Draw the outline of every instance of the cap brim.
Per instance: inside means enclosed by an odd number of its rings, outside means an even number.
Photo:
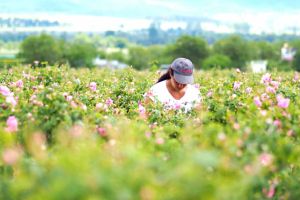
[[[183,84],[192,84],[194,81],[193,75],[188,75],[188,76],[180,74],[175,71],[174,72],[174,77],[176,81],[177,82]]]

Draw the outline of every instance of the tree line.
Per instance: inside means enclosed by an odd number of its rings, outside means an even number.
[[[215,68],[220,69],[235,68],[246,69],[247,63],[252,60],[268,60],[268,65],[269,69],[288,70],[293,69],[300,70],[300,40],[294,40],[289,42],[297,51],[293,61],[285,61],[281,60],[280,50],[284,41],[273,42],[261,41],[250,41],[238,35],[231,35],[218,40],[212,44],[208,44],[208,42],[199,36],[183,35],[178,38],[175,42],[164,45],[156,45],[144,46],[128,42],[126,39],[111,36],[109,40],[100,40],[95,39],[91,40],[89,36],[86,35],[69,40],[65,40],[43,33],[44,34],[29,36],[21,43],[18,57],[22,59],[24,63],[31,63],[35,61],[46,61],[51,65],[58,63],[67,63],[72,67],[93,67],[93,59],[98,57],[110,60],[118,60],[127,64],[139,70],[148,69],[151,67],[169,63],[176,57],[186,57],[192,60],[196,68],[201,69],[211,69]],[[114,47],[117,49],[125,49],[128,51],[116,51],[110,52],[105,50],[109,47]]]

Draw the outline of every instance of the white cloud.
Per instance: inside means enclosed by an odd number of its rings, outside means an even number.
[[[181,3],[168,0],[145,0],[145,3],[149,5],[163,7],[161,8],[172,9],[170,10],[174,11],[186,12],[192,9],[191,7],[190,9],[190,7],[186,5]]]

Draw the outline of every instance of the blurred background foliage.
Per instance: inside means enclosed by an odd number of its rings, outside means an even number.
[[[23,41],[19,43],[19,51],[17,55],[18,63],[33,63],[34,61],[47,62],[50,64],[64,64],[68,63],[71,67],[96,67],[92,60],[99,58],[109,61],[115,60],[133,67],[138,70],[149,69],[155,64],[159,67],[171,63],[174,58],[179,57],[187,57],[191,59],[197,69],[209,70],[212,69],[222,69],[239,68],[246,71],[250,61],[255,60],[264,60],[268,61],[267,69],[283,71],[298,70],[300,65],[299,60],[300,51],[297,51],[293,61],[286,61],[282,60],[280,50],[285,42],[280,40],[275,42],[248,40],[240,35],[230,35],[219,39],[212,43],[208,43],[205,39],[198,36],[184,35],[178,37],[174,42],[163,44],[158,44],[142,45],[131,42],[124,38],[113,36],[107,36],[103,37],[97,36],[89,36],[85,34],[78,34],[72,38],[66,40],[45,33],[29,36]],[[300,44],[298,40],[292,40],[289,45],[296,49],[300,49]]]

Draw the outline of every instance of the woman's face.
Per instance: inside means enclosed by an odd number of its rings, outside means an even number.
[[[174,76],[171,76],[171,84],[172,86],[175,90],[180,91],[186,87],[187,85],[188,84],[183,84],[179,83],[175,80]]]

